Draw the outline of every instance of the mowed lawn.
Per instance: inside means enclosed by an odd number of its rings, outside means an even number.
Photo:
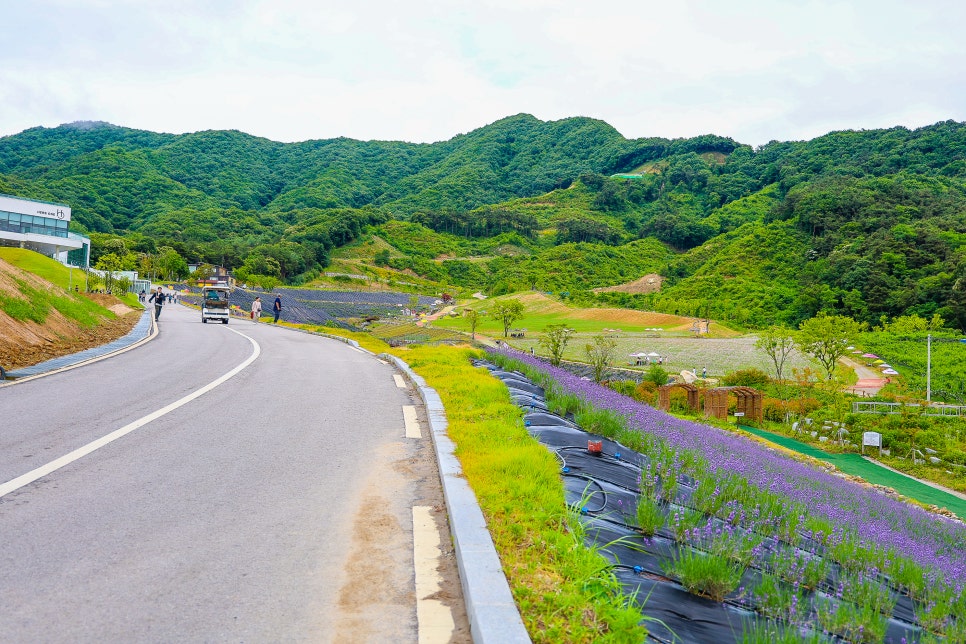
[[[72,285],[84,287],[85,277],[84,272],[78,268],[70,269],[57,261],[30,250],[12,247],[0,247],[0,259],[5,261],[21,269],[34,274],[52,283],[65,289]]]
[[[663,359],[662,367],[670,373],[679,373],[684,370],[692,371],[697,370],[699,377],[706,368],[708,378],[717,378],[738,370],[756,368],[773,375],[774,368],[767,354],[754,347],[758,336],[748,335],[730,338],[662,337],[656,338],[641,333],[623,333],[619,334],[605,334],[617,343],[617,357],[611,366],[645,370],[649,367],[628,364],[635,359],[628,355],[634,353],[658,353]],[[564,353],[564,359],[587,362],[585,347],[597,333],[578,333],[572,337]],[[816,367],[807,358],[796,351],[785,364],[785,373],[790,377],[792,368]],[[532,346],[538,356],[546,352],[538,345],[539,335],[531,338],[510,341],[513,346],[527,351]]]
[[[513,328],[526,329],[525,338],[506,338],[511,346],[528,351],[532,348],[539,355],[546,353],[538,343],[545,328],[552,324],[565,324],[576,331],[565,350],[564,359],[586,362],[585,346],[600,334],[617,342],[616,359],[611,366],[644,369],[648,367],[628,364],[634,360],[629,353],[659,353],[664,359],[664,367],[671,373],[697,369],[699,375],[706,368],[708,377],[719,377],[740,369],[757,368],[770,374],[774,369],[767,354],[755,348],[756,336],[740,334],[712,321],[709,335],[699,337],[691,330],[695,319],[674,315],[615,308],[580,308],[570,307],[541,293],[529,293],[511,297],[525,303],[525,316],[513,323]],[[477,333],[494,338],[502,338],[503,328],[499,321],[484,315],[477,326]],[[469,331],[467,321],[460,316],[435,320],[432,325],[464,331]],[[786,365],[786,373],[790,375],[792,369],[813,366],[805,356],[795,352]],[[463,306],[483,312],[492,307],[495,298]]]
[[[688,335],[694,322],[693,318],[668,314],[617,308],[579,308],[569,306],[542,293],[531,292],[524,294],[467,303],[460,306],[459,310],[471,308],[483,314],[477,327],[477,332],[492,337],[502,337],[503,327],[500,321],[486,314],[496,301],[512,299],[522,302],[526,308],[524,316],[513,323],[512,327],[526,329],[528,333],[540,333],[550,324],[565,324],[579,332],[605,333],[617,330],[623,332],[654,333],[653,329],[659,329],[661,333]],[[461,330],[468,330],[466,321],[460,317],[440,319],[433,324]],[[733,337],[739,334],[713,322],[711,326],[712,335],[719,337]]]

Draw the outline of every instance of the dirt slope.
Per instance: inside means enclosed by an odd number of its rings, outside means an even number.
[[[75,321],[66,317],[55,309],[51,309],[43,323],[16,320],[0,309],[0,365],[9,371],[110,342],[128,333],[140,316],[113,296],[92,294],[87,296],[106,309],[100,322],[92,328],[84,328]],[[34,289],[63,292],[63,290],[29,272],[24,271],[0,259],[0,297],[20,299],[25,298],[17,286],[17,280],[25,282]],[[106,310],[112,310],[118,317],[111,317]]]
[[[636,280],[623,284],[614,286],[598,288],[593,289],[594,292],[620,292],[632,294],[645,294],[660,291],[663,279],[659,274],[648,274]]]

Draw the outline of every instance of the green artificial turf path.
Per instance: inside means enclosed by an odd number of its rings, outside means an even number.
[[[966,500],[887,469],[867,460],[856,454],[834,454],[825,452],[813,446],[788,437],[745,425],[739,425],[741,429],[793,451],[831,463],[844,473],[860,477],[870,483],[887,486],[895,490],[900,494],[923,503],[946,508],[960,517],[966,518]]]

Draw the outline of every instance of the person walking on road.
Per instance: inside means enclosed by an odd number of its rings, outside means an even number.
[[[280,315],[282,304],[281,306],[280,294],[277,294],[274,302],[273,307],[274,318],[273,323],[277,323]]]
[[[257,323],[259,319],[262,309],[262,304],[260,300],[260,297],[256,297],[251,306],[251,315],[253,323]]]
[[[162,291],[162,287],[159,286],[156,292],[152,293],[152,294],[148,301],[150,302],[154,301],[155,311],[155,320],[158,321],[159,319],[164,302],[165,296]]]

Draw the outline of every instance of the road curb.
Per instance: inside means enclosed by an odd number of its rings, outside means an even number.
[[[462,472],[461,466],[455,455],[455,445],[447,434],[448,423],[439,393],[434,390],[402,360],[389,354],[380,354],[380,358],[390,362],[406,375],[417,389],[426,409],[439,469],[460,576],[473,641],[478,644],[495,644],[531,642],[514,600],[480,507]]]
[[[5,376],[15,380],[5,382],[0,379],[0,388],[8,387],[97,362],[133,349],[153,339],[159,332],[152,312],[145,308],[140,319],[129,333],[112,342],[76,353],[56,358],[20,369],[6,372]]]

